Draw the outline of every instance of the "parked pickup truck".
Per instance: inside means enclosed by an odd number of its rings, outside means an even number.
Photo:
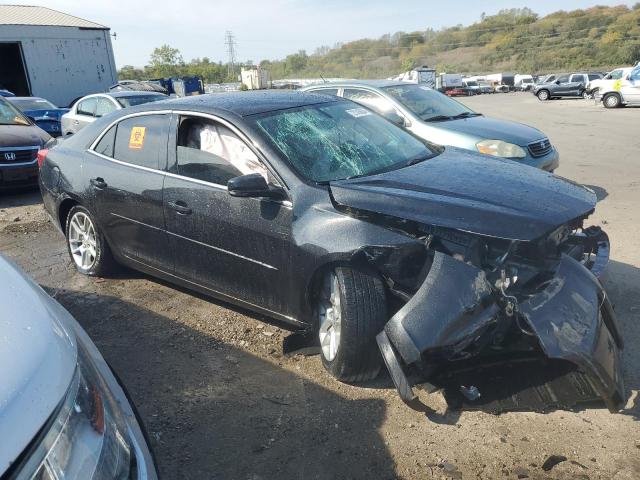
[[[546,101],[554,98],[569,97],[587,97],[586,86],[590,81],[602,78],[602,75],[598,73],[575,73],[571,74],[560,74],[554,81],[550,81],[536,85],[532,90],[532,93],[537,96],[539,100]]]

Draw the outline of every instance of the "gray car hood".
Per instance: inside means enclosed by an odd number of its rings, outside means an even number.
[[[482,139],[497,139],[523,146],[546,137],[544,133],[530,126],[515,122],[480,116],[472,117],[441,122],[425,122],[429,125],[433,127],[465,134],[473,138]]]
[[[77,353],[74,334],[63,327],[62,319],[71,316],[12,263],[0,255],[0,277],[2,284],[0,291],[0,304],[2,308],[0,315],[0,436],[2,446],[0,450],[0,475],[5,472],[12,462],[20,455],[54,411],[68,389],[75,369]]]

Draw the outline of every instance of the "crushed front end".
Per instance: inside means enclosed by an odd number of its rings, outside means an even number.
[[[391,318],[377,338],[382,355],[402,399],[412,408],[420,410],[426,408],[414,393],[412,384],[426,382],[443,390],[451,407],[485,408],[496,413],[506,410],[572,408],[601,398],[612,413],[619,409],[625,397],[618,352],[624,347],[612,306],[599,280],[608,262],[609,242],[606,234],[597,227],[582,229],[582,218],[566,224],[536,241],[523,242],[495,239],[440,228],[422,227],[414,235],[422,239],[430,254],[427,272],[414,294],[403,293],[408,299]],[[396,292],[401,291],[400,285],[392,284]]]

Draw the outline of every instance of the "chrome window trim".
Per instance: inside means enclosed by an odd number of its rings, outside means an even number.
[[[252,142],[238,129],[234,125],[223,119],[214,115],[210,114],[185,110],[160,110],[154,111],[137,112],[120,117],[106,126],[100,134],[92,143],[88,148],[87,152],[97,156],[102,159],[123,165],[188,181],[222,190],[228,190],[226,185],[217,184],[173,173],[158,169],[154,169],[133,164],[104,155],[94,151],[97,145],[111,128],[116,124],[124,120],[135,117],[153,115],[176,114],[194,116],[205,118],[222,123],[235,133],[236,133],[241,140],[248,145],[254,145],[252,150],[257,155],[259,160],[267,165],[269,170],[273,171],[269,164],[263,160],[264,156],[259,151],[257,146]],[[286,207],[292,207],[292,203],[290,200],[280,201],[271,200]],[[279,175],[276,175],[279,181],[284,184]]]
[[[37,163],[37,159],[27,162],[6,163],[0,163],[0,169],[10,167],[29,166],[34,165]]]
[[[41,146],[24,146],[20,147],[0,147],[0,152],[9,151],[17,151],[36,150],[40,150]]]

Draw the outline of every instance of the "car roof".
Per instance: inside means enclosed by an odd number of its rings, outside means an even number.
[[[130,97],[143,95],[147,96],[148,95],[167,96],[159,92],[149,91],[132,91],[126,90],[128,91],[123,91],[107,92],[102,95],[107,95],[115,98]]]
[[[416,85],[414,83],[397,80],[377,79],[379,80],[352,80],[318,83],[309,86],[304,88],[313,88],[324,87],[328,88],[335,87],[345,87],[352,86],[356,87],[360,86],[377,88],[381,88],[404,85]]]
[[[297,91],[286,91],[260,90],[258,91],[233,92],[192,96],[169,99],[165,101],[151,103],[136,107],[137,111],[151,110],[172,108],[198,111],[204,113],[215,113],[221,109],[243,117],[258,114],[323,103],[343,101],[337,97]]]

